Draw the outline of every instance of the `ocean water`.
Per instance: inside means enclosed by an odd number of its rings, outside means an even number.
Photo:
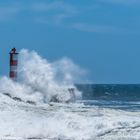
[[[132,111],[140,109],[139,100],[140,102],[140,84],[83,84],[83,85],[78,84],[76,85],[78,89],[78,90],[82,91],[82,102],[87,105],[94,105],[106,107],[110,107],[118,109],[127,109]]]
[[[4,94],[0,94],[0,133],[1,139],[17,139],[21,140],[30,139],[67,140],[140,140],[140,101],[138,100],[139,94],[138,90],[140,86],[138,85],[82,85],[76,87],[80,90],[84,89],[82,99],[76,101],[72,103],[58,103],[54,102],[42,103],[37,102],[34,104],[27,102],[15,99]],[[122,92],[117,92],[123,90],[127,91],[130,97],[125,96]],[[95,89],[101,93],[99,94],[93,92]],[[134,92],[137,86],[137,93]],[[112,90],[109,92],[110,87]],[[129,89],[131,86],[131,92]],[[113,91],[114,86],[116,87]],[[89,86],[91,87],[89,91]],[[117,96],[119,98],[114,98]],[[133,95],[134,93],[134,99]]]
[[[83,79],[79,79],[85,74],[85,71],[70,60],[71,59],[65,58],[61,59],[54,62],[50,62],[39,55],[34,51],[29,51],[25,49],[20,50],[18,72],[18,81],[16,82],[9,79],[8,77],[4,76],[0,78],[0,139],[5,140],[140,140],[140,85],[105,85],[73,84]],[[74,93],[69,90],[70,89],[74,89]]]

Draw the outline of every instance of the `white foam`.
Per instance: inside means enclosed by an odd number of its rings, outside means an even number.
[[[74,98],[79,99],[77,98],[81,98],[81,94],[74,85],[74,83],[84,72],[81,68],[73,63],[70,59],[66,58],[61,59],[51,63],[47,61],[48,60],[42,58],[34,51],[29,52],[28,50],[24,49],[20,51],[19,59],[18,76],[18,83],[12,81],[6,77],[2,77],[0,80],[0,92],[6,92],[11,94],[14,96],[22,98],[24,100],[32,100],[38,102],[50,102],[54,97],[56,101],[63,102],[70,101]],[[69,88],[74,88],[74,93],[72,93],[67,89],[71,89]]]
[[[53,138],[59,139],[59,138],[63,140],[67,139],[80,140],[84,139],[84,140],[88,139],[107,140],[107,139],[116,140],[122,139],[123,140],[131,138],[135,140],[140,137],[140,121],[138,112],[130,112],[111,109],[105,109],[92,106],[92,107],[88,108],[82,104],[73,104],[69,105],[65,104],[59,104],[55,103],[50,106],[48,105],[41,105],[34,106],[26,104],[19,103],[3,95],[3,97],[1,94],[0,99],[0,138],[4,137],[9,138],[16,138],[14,139],[20,138],[25,139],[30,138],[55,139]]]

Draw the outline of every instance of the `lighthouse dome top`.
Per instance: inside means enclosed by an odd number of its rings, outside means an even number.
[[[12,48],[10,52],[10,54],[19,54],[16,52],[16,48]]]

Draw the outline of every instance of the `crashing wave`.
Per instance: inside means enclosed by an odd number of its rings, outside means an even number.
[[[0,80],[0,92],[3,93],[8,93],[13,97],[19,98],[26,102],[28,101],[46,103],[53,101],[54,102],[73,102],[78,99],[81,99],[82,95],[82,93],[76,88],[74,84],[78,78],[82,76],[85,72],[84,70],[83,70],[78,66],[73,63],[70,59],[66,58],[56,61],[51,63],[44,59],[40,56],[34,51],[29,52],[28,50],[24,49],[20,51],[19,59],[18,76],[18,82],[15,82],[6,77],[2,77]]]

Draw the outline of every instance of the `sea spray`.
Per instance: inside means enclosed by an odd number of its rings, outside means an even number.
[[[71,61],[70,59],[66,58],[61,59],[51,63],[47,61],[49,60],[44,59],[40,56],[34,51],[29,52],[28,50],[24,49],[22,49],[19,54],[19,58],[18,77],[18,82],[15,82],[6,77],[2,77],[0,80],[0,92],[9,93],[13,96],[19,97],[27,101],[27,100],[31,100],[37,102],[44,102],[46,103],[50,101],[67,102],[74,100],[73,98],[78,99],[82,98],[81,97],[81,92],[77,90],[78,89],[74,86],[74,82],[85,73],[85,71]],[[74,89],[73,93],[68,89]]]

